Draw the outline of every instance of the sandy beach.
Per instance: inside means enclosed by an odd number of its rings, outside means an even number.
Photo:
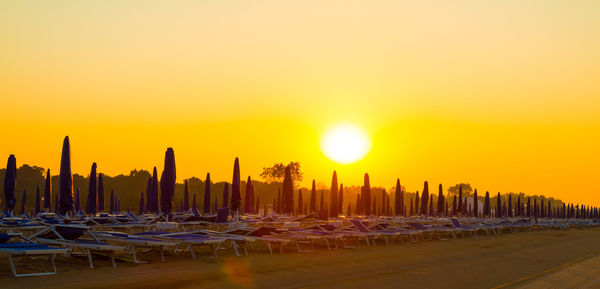
[[[397,244],[332,251],[320,251],[305,254],[291,253],[270,255],[262,253],[252,253],[247,257],[236,257],[224,251],[219,259],[206,258],[191,260],[188,255],[168,255],[166,263],[134,264],[119,261],[117,269],[112,269],[108,260],[98,259],[96,269],[88,269],[85,259],[57,257],[59,275],[17,279],[10,277],[6,259],[2,259],[0,266],[4,272],[0,282],[0,288],[235,288],[467,288],[592,288],[598,285],[598,264],[600,260],[600,229],[572,230],[563,231],[541,231],[444,241],[428,241],[405,245]],[[148,254],[145,259],[156,257]]]

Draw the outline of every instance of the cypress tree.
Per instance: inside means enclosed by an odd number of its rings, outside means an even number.
[[[489,191],[486,191],[486,193],[484,201],[484,213],[483,211],[484,217],[490,217],[491,210],[490,207],[490,202]]]

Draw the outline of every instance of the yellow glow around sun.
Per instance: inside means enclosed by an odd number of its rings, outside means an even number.
[[[342,164],[349,164],[360,160],[367,155],[371,147],[371,143],[368,135],[361,129],[355,125],[347,124],[339,124],[331,127],[322,135],[320,145],[323,152],[327,157],[336,162]]]

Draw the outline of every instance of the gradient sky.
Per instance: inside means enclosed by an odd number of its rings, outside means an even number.
[[[214,180],[230,180],[234,157],[239,156],[243,174],[258,178],[262,168],[276,162],[300,161],[305,173],[305,186],[313,178],[328,185],[335,168],[342,183],[361,184],[363,172],[370,172],[372,185],[393,187],[398,176],[409,191],[421,190],[424,179],[447,186],[466,181],[481,191],[541,194],[600,206],[597,183],[600,178],[600,1],[198,1],[4,1],[0,2],[0,126],[4,136],[0,141],[0,157],[16,154],[18,165],[29,163],[58,170],[63,136],[70,135],[74,172],[88,175],[92,161],[97,162],[99,171],[113,175],[139,169],[161,168],[166,147],[174,147],[179,179],[211,173]],[[350,122],[363,128],[372,137],[372,149],[365,159],[351,165],[339,165],[326,158],[319,149],[319,137],[329,126]]]

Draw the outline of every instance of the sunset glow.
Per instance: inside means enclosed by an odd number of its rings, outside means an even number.
[[[600,205],[596,197],[600,140],[600,42],[599,1],[553,1],[540,5],[525,1],[375,1],[232,2],[228,1],[148,1],[142,5],[135,1],[76,1],[57,4],[51,2],[3,1],[0,5],[0,100],[0,125],[5,136],[0,143],[2,158],[15,153],[19,166],[26,163],[58,171],[62,137],[71,136],[73,171],[86,176],[92,163],[97,161],[99,171],[110,175],[127,174],[133,168],[149,170],[162,163],[164,148],[172,147],[176,150],[178,181],[210,172],[215,180],[230,179],[232,159],[240,157],[243,175],[258,179],[262,168],[276,162],[300,161],[305,175],[303,186],[309,186],[312,179],[327,183],[335,169],[345,184],[361,184],[365,171],[371,173],[373,185],[391,188],[398,177],[411,192],[420,189],[424,180],[450,185],[466,181],[486,192],[542,194],[574,202]],[[360,125],[374,147],[361,159],[357,155],[339,157],[321,147],[322,133],[340,120]]]

